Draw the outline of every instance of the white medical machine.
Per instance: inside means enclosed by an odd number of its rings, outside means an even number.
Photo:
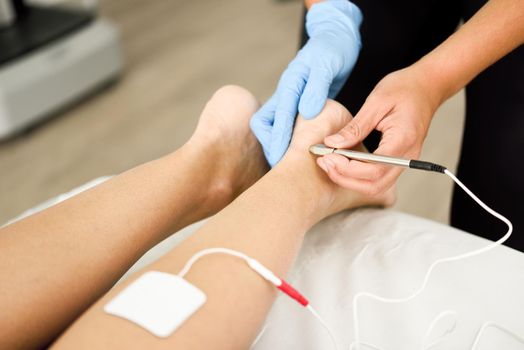
[[[51,6],[40,6],[33,4],[27,4],[22,0],[0,0],[0,139],[4,139],[31,126],[38,121],[64,108],[97,89],[114,80],[120,73],[123,65],[117,30],[110,22],[98,18],[91,10]]]

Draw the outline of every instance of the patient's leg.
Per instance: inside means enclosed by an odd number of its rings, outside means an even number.
[[[184,148],[194,148],[195,161],[205,168],[208,177],[212,184],[211,189],[216,195],[211,197],[216,200],[212,213],[216,212],[224,207],[246,189],[256,182],[261,176],[269,170],[259,144],[249,128],[249,121],[253,113],[259,108],[259,104],[255,97],[247,90],[238,86],[227,86],[218,90],[207,103],[201,115],[196,129],[189,141],[185,144]],[[209,161],[208,157],[212,159],[211,164],[200,164]]]
[[[193,254],[203,249],[211,247],[225,247],[238,250],[260,261],[280,276],[285,276],[301,244],[304,234],[311,226],[324,217],[342,209],[368,204],[389,204],[392,200],[392,194],[370,198],[338,188],[315,163],[315,159],[308,153],[308,147],[348,123],[350,114],[338,103],[329,101],[323,112],[315,119],[308,121],[298,120],[290,149],[280,164],[209,221],[196,233],[158,261],[144,270],[157,270],[176,274]],[[203,290],[207,296],[207,303],[168,339],[161,339],[125,320],[105,314],[102,309],[104,305],[143,271],[110,292],[90,308],[55,344],[56,348],[110,349],[114,348],[137,349],[248,349],[276,295],[275,289],[236,258],[224,255],[207,256],[197,262],[186,277],[189,281]]]
[[[196,131],[188,143],[174,153],[135,168],[111,179],[105,183],[53,207],[0,230],[0,349],[41,347],[50,342],[84,310],[110,288],[121,275],[147,250],[170,234],[185,226],[219,211],[235,197],[262,176],[267,169],[262,153],[248,126],[249,120],[258,107],[256,99],[243,88],[230,86],[220,89],[207,104]]]

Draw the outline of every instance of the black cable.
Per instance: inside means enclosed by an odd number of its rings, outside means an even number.
[[[410,168],[441,173],[444,173],[446,169],[444,166],[429,162],[417,160],[410,160],[409,165]]]

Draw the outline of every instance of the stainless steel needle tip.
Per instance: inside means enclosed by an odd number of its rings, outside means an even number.
[[[333,148],[328,147],[322,144],[318,144],[310,146],[309,151],[313,154],[321,156],[333,153],[335,149]]]

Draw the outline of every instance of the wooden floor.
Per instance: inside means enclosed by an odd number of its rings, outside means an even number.
[[[112,20],[120,28],[126,63],[125,72],[117,83],[58,116],[49,120],[31,132],[0,144],[0,223],[45,200],[99,176],[119,173],[135,165],[154,158],[179,147],[191,134],[204,103],[219,86],[232,83],[245,86],[263,101],[270,95],[282,71],[293,56],[297,46],[302,13],[300,1],[244,0],[157,0],[153,1],[131,0],[101,0],[101,15]],[[425,174],[410,173],[403,176],[399,185],[398,209],[446,222],[451,185],[446,178]],[[436,117],[424,154],[426,158],[454,167],[459,149],[463,110],[462,96],[460,95],[446,104]]]

